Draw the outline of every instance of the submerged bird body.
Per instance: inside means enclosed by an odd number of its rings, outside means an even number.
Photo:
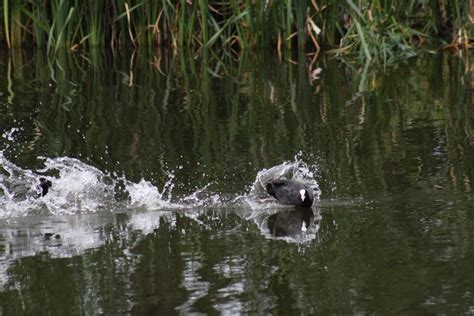
[[[40,177],[39,179],[39,183],[36,187],[36,193],[35,198],[39,198],[45,196],[48,192],[49,188],[51,188],[52,184],[52,182],[46,178]]]
[[[313,203],[314,196],[313,191],[309,186],[303,183],[295,181],[289,180],[283,180],[279,179],[277,180],[272,180],[266,184],[266,189],[268,193],[274,197],[281,203],[287,205],[291,205],[303,207],[311,207]]]

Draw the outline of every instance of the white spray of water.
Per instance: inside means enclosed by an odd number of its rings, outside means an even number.
[[[142,179],[139,183],[135,183],[125,180],[125,188],[129,195],[130,201],[128,206],[131,208],[140,208],[156,210],[157,209],[178,209],[184,207],[177,203],[171,203],[172,194],[172,190],[174,187],[173,181],[174,177],[172,174],[169,174],[161,193],[151,182]]]
[[[47,159],[45,163],[45,168],[38,171],[43,173],[54,172],[59,172],[58,178],[51,179],[53,184],[47,195],[41,199],[46,205],[52,214],[58,215],[63,214],[90,213],[113,208],[114,202],[114,192],[115,180],[108,176],[98,169],[73,158],[63,157],[64,158]]]
[[[33,211],[41,209],[41,205],[33,197],[38,193],[36,187],[39,183],[38,177],[30,170],[23,169],[10,162],[4,155],[3,151],[0,151],[0,218],[3,218],[13,216],[21,216],[29,214]]]
[[[285,207],[277,203],[265,190],[265,184],[269,181],[276,178],[297,180],[305,183],[313,188],[315,200],[319,200],[320,192],[318,184],[314,177],[317,167],[306,164],[297,154],[294,161],[286,161],[279,165],[258,172],[254,181],[247,194],[238,194],[232,198],[224,198],[219,194],[210,190],[210,182],[186,196],[179,196],[173,192],[176,182],[173,172],[168,172],[166,180],[162,186],[158,186],[146,179],[142,179],[137,183],[115,176],[105,174],[100,170],[77,159],[66,157],[45,159],[44,167],[36,172],[20,168],[4,157],[0,150],[0,165],[4,171],[0,176],[0,218],[40,214],[51,214],[55,215],[92,213],[103,210],[125,209],[160,210],[193,209],[219,207],[245,208],[250,211],[259,210],[279,209]],[[46,196],[36,199],[39,174],[54,183]],[[118,183],[123,183],[127,200],[116,200],[116,188]]]
[[[3,138],[11,142],[13,142],[15,140],[15,136],[14,134],[19,131],[20,131],[20,129],[16,127],[13,127],[11,130],[7,131],[5,131],[2,135]]]
[[[97,212],[103,210],[107,211],[118,209],[127,211],[131,210],[128,225],[124,227],[123,235],[127,236],[129,230],[140,230],[145,234],[150,233],[161,225],[163,220],[175,228],[177,213],[193,220],[205,230],[209,227],[199,216],[209,208],[217,207],[222,208],[229,207],[246,220],[253,221],[265,237],[280,239],[293,243],[303,243],[317,238],[320,216],[317,212],[309,225],[302,223],[301,232],[292,236],[276,237],[271,234],[268,221],[269,217],[289,207],[280,205],[266,193],[265,186],[267,181],[277,178],[293,179],[304,182],[313,188],[315,200],[319,200],[320,190],[313,173],[317,172],[316,166],[309,166],[297,155],[294,160],[266,169],[259,171],[247,194],[240,194],[232,199],[225,198],[209,189],[212,184],[208,183],[186,196],[178,196],[173,193],[175,178],[172,172],[168,173],[167,178],[161,188],[144,179],[136,183],[114,176],[108,175],[100,170],[77,159],[66,157],[45,159],[44,168],[35,172],[20,168],[5,157],[3,151],[0,151],[0,219],[5,224],[1,232],[8,241],[6,251],[0,257],[0,261],[30,255],[46,251],[57,257],[67,257],[79,254],[87,249],[98,247],[107,241],[109,237],[101,228],[107,223],[112,223],[115,219],[110,212]],[[53,183],[47,195],[40,198],[36,198],[40,175]],[[120,200],[115,199],[117,187],[119,183],[124,185],[127,198]],[[6,270],[0,266],[0,286],[6,282]],[[53,215],[50,220],[45,221],[44,217],[34,216],[39,214]],[[16,131],[11,131],[3,136],[9,138]],[[26,223],[14,225],[18,221]]]

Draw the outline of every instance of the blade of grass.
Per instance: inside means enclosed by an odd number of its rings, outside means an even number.
[[[231,24],[235,23],[244,17],[248,15],[248,13],[249,12],[245,11],[240,14],[227,21],[222,28],[221,28],[205,43],[204,48],[208,48],[214,44],[225,29]]]
[[[371,61],[372,58],[370,53],[368,47],[364,34],[364,33],[360,24],[356,19],[355,21],[356,27],[361,43],[364,53],[368,61]]]
[[[4,0],[3,2],[4,22],[5,32],[5,36],[8,48],[11,48],[10,38],[9,31],[10,33],[9,24],[9,0]]]
[[[356,6],[352,0],[346,0],[347,4],[352,8],[363,21],[365,21],[365,19],[358,7]]]
[[[59,48],[59,46],[63,43],[62,40],[64,33],[70,20],[74,13],[74,7],[71,7],[69,11],[68,15],[65,21],[65,23],[59,33],[56,42],[54,53],[56,53]]]

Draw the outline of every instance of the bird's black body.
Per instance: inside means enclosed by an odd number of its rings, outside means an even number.
[[[46,178],[40,177],[39,179],[40,183],[37,185],[36,190],[37,191],[35,197],[35,198],[39,198],[45,196],[48,192],[49,188],[52,186],[52,182]]]
[[[303,183],[295,181],[289,180],[283,180],[279,179],[277,180],[272,180],[266,184],[266,189],[268,193],[274,197],[281,203],[287,205],[291,205],[303,207],[311,207],[313,203],[314,196],[313,191],[309,186]]]

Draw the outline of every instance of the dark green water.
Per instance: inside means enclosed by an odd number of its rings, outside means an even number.
[[[308,60],[299,60],[297,65],[258,53],[238,60],[213,56],[156,56],[59,55],[54,61],[32,52],[0,53],[0,91],[0,166],[0,315],[145,314],[163,315],[197,313],[214,314],[474,314],[474,113],[469,59],[446,55],[427,55],[388,69],[361,69],[338,60],[322,59],[308,69]],[[321,194],[310,212],[281,207],[265,197],[256,179],[273,167],[318,183]],[[308,221],[307,230],[281,237],[272,236],[271,223],[302,223],[302,218]],[[51,192],[41,200],[30,198],[40,174],[53,180]],[[322,68],[318,78],[309,80],[312,70]]]

